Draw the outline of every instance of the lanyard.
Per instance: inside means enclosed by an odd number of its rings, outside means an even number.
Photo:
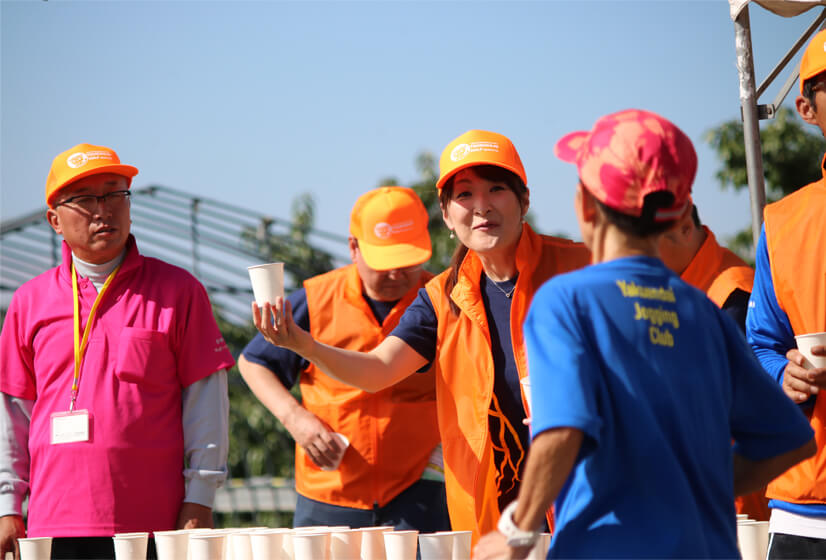
[[[77,278],[74,262],[72,262],[71,268],[73,293],[74,331],[74,373],[71,391],[71,399],[69,411],[72,413],[78,392],[81,365],[85,353],[89,335],[99,304],[112,281],[120,268],[120,264],[110,273],[100,291],[97,295],[88,317],[87,323],[83,330],[82,341],[80,338],[80,311]]]

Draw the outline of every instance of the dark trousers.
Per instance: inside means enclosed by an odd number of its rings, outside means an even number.
[[[397,530],[417,530],[421,533],[429,533],[451,529],[448,515],[444,483],[430,480],[419,480],[405,490],[384,506],[366,510],[332,505],[320,502],[298,495],[294,519],[294,527],[315,526],[348,526],[352,528],[379,526],[392,526]]]
[[[822,539],[779,533],[772,533],[770,536],[768,555],[768,559],[826,559],[826,539]]]
[[[52,560],[114,560],[114,543],[112,537],[57,537],[52,539]],[[155,560],[157,557],[153,538],[150,536],[148,541],[147,556],[148,560]]]

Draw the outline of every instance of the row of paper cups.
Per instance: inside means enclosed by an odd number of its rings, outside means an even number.
[[[416,531],[398,531],[386,526],[355,529],[325,526],[290,529],[253,528],[249,529],[202,529],[154,532],[157,560],[415,560],[418,549],[422,560],[465,560],[471,557],[471,531],[450,531],[420,534]],[[146,560],[149,533],[139,533],[120,533],[113,537],[116,560]],[[51,537],[19,539],[21,560],[47,560],[51,553]],[[550,540],[550,534],[544,532],[528,558],[544,559]]]

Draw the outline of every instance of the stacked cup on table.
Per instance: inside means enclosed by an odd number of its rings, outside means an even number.
[[[742,560],[764,560],[767,556],[769,537],[769,522],[752,520],[745,514],[737,514],[737,532],[738,548],[741,554]]]

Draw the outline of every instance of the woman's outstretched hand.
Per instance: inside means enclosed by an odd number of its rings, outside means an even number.
[[[255,326],[268,342],[279,347],[283,347],[306,357],[306,352],[311,346],[313,341],[311,335],[299,327],[294,321],[292,315],[291,302],[279,296],[274,304],[264,303],[263,307],[259,307],[256,302],[252,301],[252,313]]]

